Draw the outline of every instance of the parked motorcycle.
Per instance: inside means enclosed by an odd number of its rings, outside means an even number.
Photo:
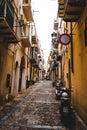
[[[61,97],[60,111],[62,119],[66,118],[70,118],[69,117],[71,114],[71,108],[70,97],[68,93],[66,92],[62,92]]]
[[[61,98],[62,91],[60,87],[56,87],[56,91],[55,92],[57,101],[58,100],[62,99]]]

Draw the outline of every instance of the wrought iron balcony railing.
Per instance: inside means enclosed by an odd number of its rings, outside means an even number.
[[[37,44],[37,40],[35,35],[33,36],[32,37],[32,44]]]
[[[21,26],[21,39],[24,47],[31,47],[31,44],[29,32],[29,25],[23,24],[25,25]]]
[[[0,0],[0,34],[1,38],[2,38],[8,43],[18,43],[19,39],[18,41],[17,32],[17,25],[18,23],[17,22],[18,18],[15,12],[14,6],[13,6],[9,0]]]
[[[37,60],[37,56],[35,52],[35,47],[31,47],[30,56],[30,61],[32,64],[36,64]]]

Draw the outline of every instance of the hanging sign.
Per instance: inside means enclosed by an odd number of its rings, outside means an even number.
[[[59,37],[59,42],[64,45],[66,45],[70,43],[71,42],[71,38],[69,34],[61,34]]]

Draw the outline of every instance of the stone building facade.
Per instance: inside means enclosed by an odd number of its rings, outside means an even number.
[[[14,1],[8,0],[1,0],[0,3],[0,97],[1,101],[2,101],[9,98],[10,95],[15,96],[20,92],[29,87],[31,81],[33,81],[33,75],[31,78],[32,72],[34,76],[37,70],[38,71],[40,70],[39,66],[40,60],[42,58],[38,58],[38,54],[40,49],[38,45],[39,45],[38,40],[36,34],[36,29],[33,17],[32,15],[31,0],[12,0]],[[35,60],[34,63],[32,62],[31,57]],[[34,50],[36,51],[32,52],[32,48],[36,49]],[[32,53],[34,53],[35,57],[32,57]],[[32,65],[32,69],[31,71],[31,67]],[[41,71],[43,69],[42,67]],[[36,78],[35,81],[37,81]]]

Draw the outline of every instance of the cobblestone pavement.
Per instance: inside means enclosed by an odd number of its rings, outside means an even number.
[[[51,81],[45,81],[45,80],[34,84],[34,85],[29,87],[25,92],[18,95],[13,101],[6,104],[0,111],[0,130],[86,130],[85,127],[83,127],[79,121],[74,117],[74,121],[73,118],[70,122],[70,120],[65,124],[62,122],[61,121],[59,110],[60,102],[56,100],[55,95],[55,89],[52,85]]]

